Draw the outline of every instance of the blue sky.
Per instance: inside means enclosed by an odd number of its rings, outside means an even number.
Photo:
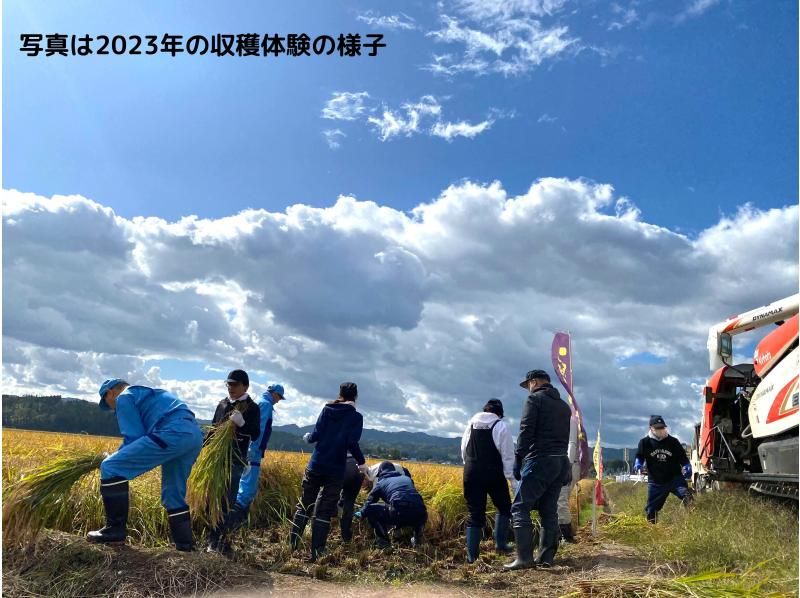
[[[442,28],[442,16],[459,16],[459,3],[306,3],[239,2],[235,11],[219,3],[201,2],[188,11],[183,3],[143,2],[84,2],[76,4],[14,0],[4,3],[4,187],[48,195],[75,193],[104,202],[122,216],[154,215],[172,219],[191,213],[214,218],[249,206],[277,210],[294,203],[330,206],[340,193],[406,210],[434,198],[444,188],[463,179],[489,182],[499,178],[510,192],[522,193],[540,176],[584,177],[613,184],[619,194],[632,198],[650,221],[694,233],[746,201],[762,207],[780,206],[796,198],[797,3],[712,2],[697,16],[679,17],[692,3],[621,2],[619,12],[606,2],[567,3],[539,21],[546,27],[561,25],[585,48],[575,54],[565,52],[516,76],[463,73],[448,77],[424,70],[434,55],[461,52],[463,44],[437,41],[429,34]],[[112,34],[250,32],[381,32],[389,45],[376,58],[246,59],[179,56],[28,58],[18,50],[20,32]],[[329,122],[319,116],[334,92],[368,92],[375,103],[395,108],[429,94],[438,97],[447,120],[480,122],[494,109],[507,114],[474,139],[457,138],[450,142],[424,134],[381,141],[365,122]],[[402,14],[415,30],[388,29],[357,19]],[[320,131],[337,127],[346,134],[338,150],[330,150]],[[621,28],[613,27],[627,10],[635,10],[636,20]]]
[[[491,395],[510,402],[509,414],[516,414],[520,377],[529,369],[548,366],[553,331],[573,332],[576,390],[593,438],[602,395],[606,438],[613,444],[635,444],[650,413],[662,412],[686,440],[702,406],[699,392],[709,373],[705,342],[710,325],[798,291],[797,2],[718,0],[448,0],[433,2],[53,2],[9,0],[3,4],[3,377],[8,392],[49,392],[92,399],[101,380],[113,376],[174,389],[204,418],[214,410],[225,370],[245,366],[258,393],[271,380],[285,384],[282,423],[308,424],[344,378],[360,383],[368,427],[455,435]],[[21,33],[85,35],[257,33],[382,34],[387,45],[376,58],[157,56],[28,57],[19,50]],[[737,352],[749,352],[761,333],[737,339]]]

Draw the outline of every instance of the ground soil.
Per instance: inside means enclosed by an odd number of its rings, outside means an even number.
[[[252,549],[231,559],[204,553],[181,554],[169,549],[144,549],[130,546],[110,547],[91,545],[78,536],[49,531],[35,548],[4,550],[3,596],[207,596],[222,598],[267,596],[324,598],[338,596],[358,598],[452,596],[561,596],[577,590],[579,581],[647,575],[649,566],[631,547],[594,540],[586,531],[580,530],[578,544],[563,546],[557,558],[557,565],[550,569],[535,569],[506,573],[501,564],[509,559],[490,553],[491,541],[484,542],[482,557],[473,565],[464,565],[459,540],[455,539],[448,547],[429,548],[427,553],[399,547],[388,553],[364,549],[339,547],[316,564],[307,564],[301,555],[286,555],[284,546],[267,550],[275,545],[274,538],[260,536],[245,538]]]

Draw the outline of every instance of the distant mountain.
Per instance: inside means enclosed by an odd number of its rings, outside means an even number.
[[[405,431],[389,432],[365,428],[362,433],[362,441],[367,442],[397,442],[405,444],[422,444],[445,447],[460,447],[461,438],[448,438],[431,435],[420,432],[411,432]],[[273,429],[302,437],[305,433],[313,430],[313,425],[299,427],[294,424],[287,424],[289,425],[277,426]]]

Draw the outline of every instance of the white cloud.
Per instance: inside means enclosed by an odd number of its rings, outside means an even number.
[[[550,124],[554,123],[559,119],[556,117],[550,116],[549,114],[545,113],[544,113],[538,118],[537,123],[545,123]]]
[[[452,122],[442,120],[443,110],[439,100],[431,95],[426,95],[414,102],[405,102],[395,109],[384,104],[380,107],[361,105],[364,121],[377,135],[381,141],[388,141],[396,137],[410,137],[419,133],[446,139],[449,143],[456,137],[472,138],[489,129],[496,119],[513,118],[513,113],[493,108],[489,110],[490,117],[476,124],[465,121]],[[332,150],[338,147],[336,136],[345,134],[337,129],[335,135],[328,131],[322,132]]]
[[[681,23],[689,19],[699,17],[709,11],[710,9],[719,4],[719,0],[691,0],[691,1],[684,10],[675,19],[677,23]]]
[[[615,20],[610,23],[607,30],[619,30],[638,22],[639,16],[636,10],[633,6],[624,7],[614,1],[611,5],[611,10],[614,15]]]
[[[545,27],[541,18],[556,14],[565,2],[559,1],[514,0],[510,1],[464,0],[451,6],[455,13],[440,12],[441,27],[427,34],[439,43],[463,45],[463,51],[459,56],[451,53],[434,56],[433,62],[423,68],[432,72],[449,76],[466,72],[477,74],[499,73],[507,76],[523,74],[547,61],[570,52],[578,52],[581,47],[578,38],[570,35],[568,26],[560,24]]]
[[[358,119],[365,110],[364,103],[369,96],[368,92],[335,92],[330,100],[328,100],[322,112],[322,118],[336,120],[346,120],[350,121]]]
[[[400,13],[395,15],[378,15],[370,10],[363,14],[357,16],[357,20],[364,22],[371,26],[385,29],[400,30],[412,30],[416,29],[416,24],[414,19],[404,13]]]
[[[439,122],[434,125],[431,130],[431,134],[446,139],[448,142],[457,137],[473,138],[492,127],[493,121],[486,120],[476,124],[471,124],[465,121],[455,122],[446,122],[448,123]]]
[[[326,141],[330,149],[338,149],[341,145],[339,139],[346,137],[345,133],[339,129],[329,129],[327,130],[323,130],[322,134]]]
[[[692,238],[645,221],[631,200],[616,196],[612,187],[583,180],[541,179],[520,196],[509,195],[501,184],[459,183],[409,212],[341,196],[331,207],[291,206],[281,213],[254,209],[215,219],[123,218],[98,203],[77,196],[47,198],[10,191],[3,191],[4,269],[4,392],[52,392],[95,400],[98,382],[113,375],[174,389],[203,417],[209,417],[222,392],[220,372],[240,365],[250,371],[255,393],[269,381],[281,380],[293,400],[281,405],[281,423],[308,423],[345,378],[358,381],[366,426],[456,434],[491,395],[502,399],[513,426],[523,398],[517,384],[524,371],[548,364],[553,330],[572,330],[578,396],[593,436],[600,396],[604,397],[604,438],[611,443],[632,445],[651,412],[661,411],[684,441],[703,404],[697,390],[708,376],[705,343],[708,326],[724,318],[797,291],[798,206],[764,211],[748,205]],[[151,360],[205,363],[208,372],[181,378]],[[619,355],[653,354],[664,362],[616,367]]]

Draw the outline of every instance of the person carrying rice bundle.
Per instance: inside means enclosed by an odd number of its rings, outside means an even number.
[[[188,476],[202,446],[203,435],[192,411],[170,391],[140,386],[131,386],[122,379],[108,379],[99,388],[101,410],[114,410],[123,442],[119,450],[105,458],[100,465],[100,490],[105,510],[106,525],[99,530],[88,532],[87,539],[92,542],[101,543],[124,542],[127,536],[127,527],[129,503],[129,481],[160,465],[162,469],[161,503],[167,511],[171,535],[178,551],[192,551],[192,533],[190,513],[186,501],[186,489]]]
[[[224,489],[225,497],[222,504],[223,520],[210,530],[207,551],[228,554],[231,550],[229,533],[235,526],[241,514],[234,509],[239,488],[240,481],[247,463],[247,457],[250,446],[260,436],[260,410],[248,393],[249,385],[249,377],[246,371],[239,369],[230,371],[225,382],[229,396],[219,402],[212,420],[212,427],[207,434],[205,442],[207,443],[223,423],[230,421],[236,426],[232,439],[234,452],[230,470],[230,474]]]

